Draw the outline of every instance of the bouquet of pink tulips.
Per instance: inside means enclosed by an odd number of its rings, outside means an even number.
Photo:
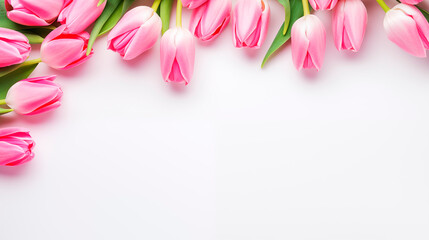
[[[154,0],[152,6],[135,6],[129,10],[134,0],[5,0],[0,3],[0,115],[14,112],[21,115],[31,115],[43,113],[59,107],[63,91],[54,81],[57,76],[47,76],[28,78],[40,62],[54,69],[70,69],[88,61],[94,53],[92,47],[95,41],[100,35],[107,34],[107,48],[117,53],[125,60],[131,60],[153,47],[160,37],[160,65],[162,76],[165,81],[187,85],[191,81],[194,69],[195,53],[195,38],[201,41],[214,41],[224,30],[231,20],[233,45],[237,48],[251,48],[257,50],[264,44],[270,23],[270,5],[284,8],[285,17],[277,33],[262,62],[263,67],[270,56],[291,39],[292,57],[293,63],[298,70],[312,68],[320,70],[323,64],[326,44],[326,33],[324,25],[312,12],[322,10],[332,10],[332,26],[334,43],[337,49],[358,52],[363,42],[367,21],[367,10],[362,0],[279,0],[275,1],[261,0],[170,0]],[[384,27],[388,38],[402,49],[417,57],[426,57],[426,51],[429,47],[429,13],[423,7],[418,5],[422,0],[402,0],[391,8],[382,0],[376,0],[385,12]],[[32,151],[34,144],[28,130],[17,128],[0,129],[0,165],[14,166],[30,161],[34,155]],[[182,24],[182,11],[183,7],[192,11],[190,22],[184,28]],[[41,44],[40,57],[29,60],[32,44]],[[176,11],[174,24],[170,24],[170,17],[175,6]],[[91,25],[91,31],[87,32]]]

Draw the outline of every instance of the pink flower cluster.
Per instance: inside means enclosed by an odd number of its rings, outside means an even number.
[[[195,60],[195,44],[194,37],[202,41],[214,41],[232,21],[232,44],[237,48],[259,49],[265,41],[270,23],[270,7],[267,0],[236,0],[234,7],[231,0],[177,0],[176,26],[170,28],[162,34],[160,45],[160,62],[162,76],[166,82],[188,84],[193,76]],[[90,34],[85,30],[98,19],[105,9],[107,1],[93,0],[4,0],[8,18],[16,23],[27,26],[48,26],[52,24],[58,26],[45,37],[40,49],[41,61],[55,69],[69,69],[84,63],[92,56],[93,51],[89,46]],[[331,20],[334,44],[338,50],[359,51],[362,45],[367,24],[367,11],[362,0],[303,0],[301,17],[294,22],[290,32],[293,63],[298,70],[309,68],[322,69],[326,45],[326,29],[316,14],[310,14],[309,2],[314,10],[332,10]],[[138,6],[125,13],[107,36],[107,48],[117,53],[125,60],[132,60],[152,48],[159,39],[163,28],[161,19],[156,12],[162,0],[155,0],[152,7]],[[381,0],[376,0],[386,13],[384,20],[384,27],[389,39],[407,52],[418,57],[426,57],[426,51],[429,47],[429,22],[415,5],[423,0],[403,0],[391,9]],[[54,82],[56,76],[46,76],[21,80],[12,86],[8,91],[5,99],[0,99],[0,114],[11,111],[23,115],[31,115],[43,113],[59,107],[63,93],[61,87]],[[27,130],[16,128],[0,129],[0,165],[14,166],[27,162],[33,158],[34,143]],[[0,28],[0,68],[24,63],[30,54],[31,46],[28,39],[21,33],[10,29]],[[183,28],[181,19],[182,7],[193,9],[188,28]]]

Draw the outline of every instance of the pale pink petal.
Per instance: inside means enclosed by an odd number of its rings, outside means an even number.
[[[401,10],[394,10],[392,9],[386,13],[384,20],[384,27],[389,39],[403,49],[409,53],[415,56],[420,57],[426,57],[426,50],[422,41],[420,37],[417,25],[414,19],[409,16],[405,15]]]
[[[177,28],[171,28],[165,32],[161,39],[160,49],[161,53],[161,69],[162,75],[165,81],[167,81],[169,76],[172,69],[172,67],[176,57],[176,50],[175,37],[178,30]]]
[[[291,38],[292,58],[293,62],[297,70],[301,70],[303,68],[305,59],[306,59],[307,54],[309,45],[310,44],[308,39],[306,35],[306,27],[305,18],[301,17],[293,24],[291,32]]]

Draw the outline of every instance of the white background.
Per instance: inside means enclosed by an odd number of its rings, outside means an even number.
[[[123,62],[118,54],[106,50],[106,36],[96,42],[94,57],[84,65],[68,71],[54,71],[42,63],[32,76],[55,74],[65,93],[62,107],[53,112],[31,117],[23,117],[11,114],[0,119],[1,127],[18,126],[28,128],[37,143],[34,161],[23,166],[0,168],[0,240],[146,239],[151,240],[271,240],[282,239],[305,240],[310,239],[343,240],[428,240],[429,233],[429,59],[419,59],[409,55],[388,41],[382,26],[383,12],[374,1],[367,1],[369,23],[365,40],[360,53],[338,52],[333,45],[329,12],[318,13],[325,25],[328,34],[325,64],[320,72],[311,71],[297,72],[292,64],[290,46],[285,47],[261,70],[260,63],[282,21],[284,11],[276,1],[269,1],[272,9],[271,25],[266,42],[260,50],[233,49],[230,25],[215,42],[207,44],[197,42],[195,74],[190,84],[183,88],[174,88],[162,81],[159,64],[159,42],[152,50],[130,62]],[[184,26],[188,23],[189,11],[185,11]],[[32,57],[38,57],[37,49]]]

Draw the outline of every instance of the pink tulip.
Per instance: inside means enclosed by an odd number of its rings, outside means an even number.
[[[300,18],[293,24],[291,34],[292,54],[292,58],[295,66],[299,71],[303,68],[315,68],[319,71],[323,64],[323,62],[326,44],[326,34],[325,29],[322,23],[317,16],[309,14]]]
[[[188,84],[193,74],[195,54],[195,48],[192,35],[189,31],[185,29],[180,27],[175,27],[177,28],[172,28],[165,32],[161,40],[161,69],[163,77],[166,82],[179,82],[177,83],[185,82],[185,84]]]
[[[195,36],[201,40],[205,41],[209,41],[215,39],[223,30],[229,22],[232,5],[230,0],[209,0],[207,3],[201,6],[194,10],[191,17],[190,26],[190,30]]]
[[[33,78],[22,80],[13,85],[8,91],[6,98],[6,104],[16,112],[16,113],[24,115],[33,115],[38,114],[52,110],[57,108],[61,105],[60,103],[63,93],[61,89],[58,85],[53,82],[56,77],[54,76],[50,76],[48,77],[43,77]]]
[[[235,47],[240,48],[244,47],[253,48],[259,48],[263,43],[265,39],[267,32],[269,23],[270,13],[270,9],[268,3],[264,0],[239,0],[236,4],[233,11],[233,38]]]
[[[386,13],[384,20],[384,27],[390,40],[409,53],[417,57],[426,57],[426,49],[429,49],[429,24],[422,14],[415,6],[404,4],[398,4]]]
[[[76,66],[81,64],[87,60],[93,55],[93,50],[88,57],[86,54],[89,37],[89,33],[83,32],[76,34],[70,34],[65,31],[66,26],[62,25],[48,34],[41,46],[41,57],[42,61],[51,67],[57,69],[68,69]]]
[[[160,18],[152,8],[145,6],[139,6],[127,12],[114,28],[111,31],[108,36],[108,48],[120,54],[124,60],[129,60],[134,58],[153,47],[161,33],[162,23]]]
[[[13,21],[20,24],[30,26],[46,26],[52,24],[58,16],[64,4],[64,0],[6,0],[5,3],[8,18]]]
[[[101,5],[97,7],[99,0],[71,0],[73,1],[68,1],[68,3],[63,9],[60,14],[58,18],[58,22],[67,26],[67,31],[70,33],[79,33],[85,30],[89,26],[100,16],[104,9],[107,1],[104,1]]]
[[[19,128],[4,128],[0,130],[0,166],[15,166],[20,165],[29,161],[33,159],[34,155],[33,150],[35,144],[30,135],[28,130],[26,130]]]
[[[24,62],[28,57],[31,49],[31,45],[30,45],[28,40],[22,33],[12,30],[0,27],[0,68]]]
[[[182,0],[182,5],[187,8],[192,9],[196,8],[200,6],[209,0]]]
[[[361,0],[340,0],[336,6],[333,11],[332,18],[332,22],[334,41],[337,49],[351,50],[357,52],[360,48],[361,45],[364,38],[367,21],[367,11],[364,5]]]
[[[309,0],[309,2],[314,10],[330,10],[334,8],[337,3],[338,0]]]
[[[415,5],[423,1],[424,0],[401,0],[401,2],[406,4]]]

